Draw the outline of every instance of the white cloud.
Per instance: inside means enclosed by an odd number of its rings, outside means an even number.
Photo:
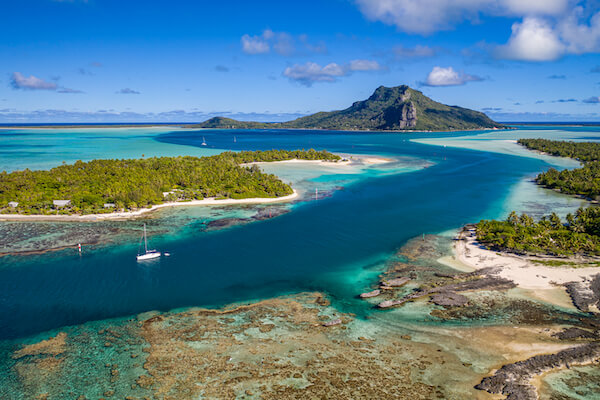
[[[565,46],[559,38],[557,34],[547,22],[541,19],[533,17],[527,17],[520,23],[514,23],[512,27],[512,34],[507,44],[496,48],[497,57],[508,59],[531,61],[551,61],[560,58],[565,52]]]
[[[246,54],[261,54],[268,53],[272,50],[278,54],[285,56],[291,55],[297,53],[296,44],[300,41],[300,48],[311,53],[326,53],[327,49],[323,41],[316,44],[310,43],[307,35],[303,34],[296,37],[286,32],[276,32],[270,29],[265,29],[261,35],[251,36],[247,34],[243,35],[241,39],[242,49]]]
[[[451,29],[457,24],[466,20],[476,22],[481,14],[501,16],[515,16],[519,17],[549,15],[561,15],[567,10],[568,6],[576,0],[356,0],[360,9],[367,18],[384,22],[384,23],[397,26],[400,30],[411,33],[428,34],[441,30]]]
[[[246,34],[241,37],[242,49],[246,54],[257,54],[268,53],[270,50],[270,46],[264,36],[251,36]]]
[[[590,19],[589,24],[583,19],[584,9],[580,7],[576,7],[568,17],[559,22],[557,29],[567,46],[568,53],[579,54],[600,52],[600,12],[595,13]]]
[[[506,10],[515,15],[521,16],[522,15],[560,15],[566,11],[571,1],[567,0],[505,0],[498,3],[504,3],[503,6]]]
[[[10,84],[14,89],[37,90],[56,90],[58,87],[56,83],[50,82],[45,81],[32,75],[28,77],[25,76],[19,72],[14,72],[10,79]]]
[[[358,72],[382,70],[383,68],[378,62],[370,60],[352,60],[347,64],[341,65],[336,63],[332,63],[322,66],[313,62],[308,62],[304,64],[297,64],[287,68],[283,71],[283,75],[292,81],[295,81],[306,86],[311,86],[316,82],[335,82],[338,78],[352,74],[354,72]]]
[[[424,84],[427,86],[456,86],[463,85],[471,81],[480,81],[484,79],[474,75],[470,75],[460,72],[455,71],[452,67],[443,68],[436,65],[428,75],[426,80]]]
[[[382,69],[381,65],[376,61],[372,60],[359,59],[357,60],[352,60],[349,64],[349,71],[374,71]]]
[[[528,61],[552,61],[569,54],[600,53],[600,15],[596,1],[570,0],[355,0],[361,11],[369,19],[396,26],[399,30],[411,33],[426,35],[439,31],[452,29],[457,25],[465,21],[478,23],[481,16],[501,16],[522,18],[520,22],[513,24],[512,33],[507,43],[496,48],[495,55],[500,58]]]
[[[331,63],[323,67],[313,62],[308,62],[302,65],[297,64],[291,67],[288,67],[284,70],[283,75],[291,80],[296,81],[306,86],[310,86],[315,82],[334,82],[339,77],[344,76],[346,72],[343,67],[335,63]]]

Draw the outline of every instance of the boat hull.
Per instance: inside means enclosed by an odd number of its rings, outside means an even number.
[[[142,261],[149,260],[153,259],[158,258],[162,255],[161,254],[160,252],[148,252],[148,253],[140,255],[137,256],[137,261]]]

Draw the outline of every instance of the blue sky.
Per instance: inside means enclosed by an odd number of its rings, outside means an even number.
[[[201,121],[216,115],[267,121],[285,120],[322,110],[340,109],[369,96],[376,87],[406,84],[443,103],[483,110],[497,120],[600,121],[600,0],[385,0],[223,1],[9,0],[3,2],[3,21],[0,28],[0,122],[90,122]]]

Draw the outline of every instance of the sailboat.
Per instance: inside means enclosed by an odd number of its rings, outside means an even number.
[[[203,140],[201,144],[203,146],[207,146],[207,144],[203,135]]]
[[[144,245],[144,249],[146,251],[142,254],[138,253],[137,257],[137,261],[143,261],[161,257],[161,252],[160,252],[156,250],[148,250],[147,242],[146,225],[145,223],[144,225],[143,235]],[[140,245],[141,247],[141,243],[140,241]]]

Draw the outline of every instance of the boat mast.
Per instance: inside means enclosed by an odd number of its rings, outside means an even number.
[[[147,245],[146,228],[146,224],[144,224],[144,239],[145,249],[145,253],[149,252],[148,251],[147,249]]]

